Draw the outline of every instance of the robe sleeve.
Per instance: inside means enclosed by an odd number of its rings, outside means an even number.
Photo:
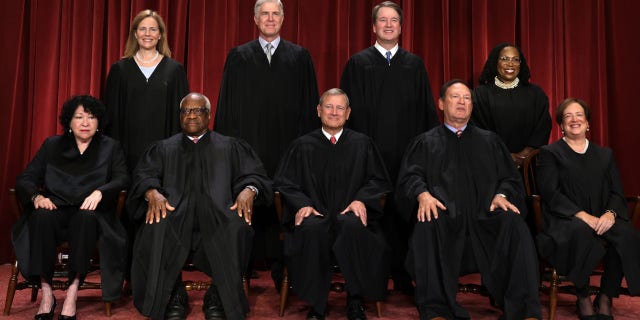
[[[610,150],[608,150],[609,158],[607,169],[607,183],[610,185],[608,189],[610,192],[606,205],[605,210],[612,210],[616,212],[617,218],[627,221],[629,220],[628,209],[626,199],[624,195],[621,179],[618,172],[614,158]]]
[[[248,143],[240,139],[236,139],[233,146],[233,154],[232,165],[235,166],[234,171],[234,178],[232,184],[234,200],[247,185],[252,185],[258,188],[259,192],[256,204],[259,204],[267,206],[271,204],[273,200],[273,195],[272,182],[268,177],[265,169],[256,152],[252,149]]]
[[[583,209],[581,208],[565,194],[562,191],[560,179],[560,167],[555,155],[546,148],[542,148],[537,160],[536,174],[537,178],[537,185],[542,199],[547,206],[551,214],[561,217],[570,218]]]
[[[538,112],[536,118],[532,119],[536,124],[528,140],[526,145],[530,147],[538,148],[549,143],[548,142],[551,130],[552,124],[551,118],[549,112],[549,105],[548,98],[544,92],[538,87],[533,87],[536,91],[535,97],[536,95],[535,107]]]
[[[355,199],[362,202],[366,205],[369,219],[379,219],[382,215],[384,210],[381,204],[381,198],[391,192],[389,178],[384,165],[384,162],[378,150],[370,139],[367,151],[368,153],[366,167],[367,177],[366,179],[356,194]]]
[[[495,125],[492,120],[490,112],[488,97],[487,93],[488,89],[486,86],[481,86],[473,91],[473,107],[471,119],[471,123],[481,128],[492,131],[495,131]]]
[[[439,125],[440,124],[436,109],[429,79],[426,69],[422,60],[420,60],[421,67],[420,68],[420,73],[421,81],[423,88],[421,91],[423,96],[422,100],[424,101],[423,104],[426,109],[424,122],[426,125],[426,131],[427,131]]]
[[[312,59],[309,52],[307,50],[303,50],[301,57],[302,68],[301,69],[302,92],[299,93],[302,95],[301,101],[303,110],[301,115],[302,119],[299,124],[299,129],[298,136],[301,136],[311,131],[319,126],[319,123],[315,107],[319,102],[319,97],[317,81],[315,70]]]
[[[101,191],[103,195],[103,201],[110,201],[114,203],[117,198],[120,191],[125,190],[129,186],[130,180],[123,151],[120,145],[117,141],[113,141],[114,144],[112,150],[110,167],[110,180],[105,184],[97,188],[97,189]]]
[[[274,177],[274,185],[276,190],[280,192],[286,204],[284,209],[281,223],[286,226],[291,224],[295,220],[295,215],[299,209],[308,206],[314,207],[313,200],[303,192],[301,185],[303,179],[302,175],[307,174],[298,150],[299,144],[294,142],[291,147],[286,151]]]
[[[424,192],[431,192],[433,197],[437,197],[431,191],[426,179],[427,175],[427,169],[429,165],[429,160],[421,150],[429,147],[425,145],[423,135],[417,137],[414,141],[409,144],[401,162],[396,189],[396,203],[398,207],[398,211],[402,218],[410,222],[416,218],[417,202],[418,195]]]
[[[32,204],[31,199],[34,195],[38,194],[43,186],[47,163],[46,154],[47,156],[47,150],[50,144],[50,140],[46,139],[43,143],[31,162],[27,165],[26,169],[17,177],[16,184],[16,192],[20,203],[23,208],[26,208]],[[45,198],[48,195],[44,194]]]
[[[162,188],[162,180],[163,160],[161,144],[157,142],[150,146],[141,158],[133,174],[133,180],[126,203],[127,210],[133,220],[137,220],[145,216],[147,206],[145,198],[145,192],[150,189],[156,189],[161,193],[165,194]]]
[[[178,112],[181,100],[189,93],[189,88],[187,76],[184,67],[176,61],[171,60],[175,65],[168,84],[170,87],[167,92],[167,111],[168,113],[167,118],[169,122],[167,130],[165,131],[169,136],[177,133],[181,131],[179,119],[179,112]]]
[[[121,130],[119,126],[123,123],[119,117],[121,117],[122,100],[126,93],[127,92],[121,92],[121,77],[120,73],[121,71],[118,63],[114,63],[111,67],[107,77],[105,91],[103,98],[107,109],[107,113],[105,131],[107,135],[117,140],[121,140]]]
[[[233,89],[234,85],[233,81],[232,72],[236,60],[240,58],[236,48],[233,48],[229,53],[226,58],[221,82],[218,100],[215,112],[214,123],[214,131],[222,133],[231,136],[238,136],[237,132],[231,127],[234,122],[232,115],[231,107],[237,103],[234,99],[234,94]]]

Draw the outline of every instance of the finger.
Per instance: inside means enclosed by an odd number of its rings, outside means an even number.
[[[314,208],[312,211],[314,215],[322,217],[323,217],[325,216],[316,210]]]
[[[230,210],[236,210],[238,206],[238,204],[236,201],[230,208]]]
[[[342,215],[343,215],[349,211],[349,207],[345,208],[342,212],[339,213]]]
[[[496,206],[493,202],[490,206],[490,210],[488,211],[493,212],[495,210]]]

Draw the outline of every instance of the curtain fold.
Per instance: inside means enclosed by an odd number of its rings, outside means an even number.
[[[46,137],[61,132],[57,117],[62,103],[73,94],[102,95],[108,70],[122,56],[131,18],[141,10],[149,8],[158,11],[166,21],[169,42],[174,58],[185,65],[191,89],[207,94],[215,107],[226,55],[231,48],[254,39],[257,33],[253,19],[253,0],[112,0],[16,0],[0,2],[0,33],[5,47],[0,52],[0,182],[0,232],[6,236],[15,218],[8,213],[7,189],[15,184],[15,176],[23,170]],[[542,87],[549,97],[552,115],[559,101],[569,96],[579,97],[590,104],[592,111],[590,138],[595,142],[613,148],[628,194],[640,194],[640,177],[635,168],[640,136],[635,129],[640,109],[626,99],[640,89],[635,77],[640,71],[637,55],[640,49],[635,22],[640,3],[632,0],[396,0],[404,9],[401,45],[424,59],[435,94],[443,82],[455,77],[476,84],[488,53],[500,41],[514,42],[522,48],[531,68],[532,82]],[[315,63],[320,91],[339,86],[342,69],[350,56],[372,44],[371,8],[382,0],[283,0],[285,13],[282,37],[308,49]],[[0,242],[0,263],[11,259],[9,236]],[[554,125],[551,140],[559,139],[560,130]]]

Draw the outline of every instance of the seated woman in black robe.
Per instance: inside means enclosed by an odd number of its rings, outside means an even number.
[[[77,291],[88,271],[89,263],[96,241],[100,241],[100,253],[103,300],[108,301],[118,300],[121,292],[126,235],[115,214],[118,194],[129,185],[129,180],[123,152],[118,142],[99,133],[106,108],[100,101],[90,96],[76,96],[64,103],[59,119],[64,129],[64,134],[47,138],[24,172],[17,177],[16,192],[25,211],[13,230],[13,241],[20,270],[25,277],[40,281],[42,290],[42,300],[35,319],[53,319],[56,303],[51,287],[56,257],[56,246],[63,241],[69,241],[69,286],[59,319],[75,319]]]
[[[520,48],[510,43],[501,43],[490,52],[479,80],[480,84],[473,92],[473,100],[472,123],[483,129],[492,131],[498,134],[507,147],[516,165],[521,166],[523,160],[532,150],[548,143],[551,127],[551,118],[549,113],[548,98],[541,88],[529,82],[530,72],[527,62]]]
[[[591,143],[585,136],[589,129],[590,111],[585,102],[579,99],[569,98],[561,103],[556,112],[556,120],[565,135],[561,140],[542,148],[538,159],[537,176],[538,186],[543,202],[544,221],[543,232],[538,236],[539,252],[562,274],[566,275],[576,285],[577,305],[580,319],[612,319],[612,298],[619,295],[621,281],[624,275],[631,295],[640,295],[640,233],[631,226],[620,179],[611,150]],[[602,259],[604,266],[604,273],[601,279],[601,290],[592,305],[589,293],[589,275]]]

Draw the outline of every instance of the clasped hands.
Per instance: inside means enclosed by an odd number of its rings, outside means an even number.
[[[102,199],[102,194],[100,190],[95,190],[88,196],[84,200],[80,207],[81,210],[88,210],[92,211],[95,210]],[[35,210],[36,209],[43,208],[43,209],[52,210],[57,209],[57,206],[48,198],[41,195],[37,195],[33,200]]]
[[[367,216],[366,207],[362,201],[355,200],[349,204],[340,214],[344,215],[348,212],[352,212],[358,217],[359,217],[362,223],[366,228],[367,224]],[[306,218],[312,215],[323,217],[325,216],[320,213],[314,208],[310,206],[306,206],[299,209],[295,216],[295,226],[299,226],[303,221]]]
[[[443,211],[448,209],[437,199],[428,192],[423,192],[418,195],[418,203],[417,220],[420,222],[431,221],[431,219],[438,219],[438,209],[443,210]],[[512,211],[520,215],[520,212],[516,206],[511,203],[504,197],[500,195],[495,195],[491,203],[489,210],[491,212],[498,208],[499,208],[505,211]]]
[[[599,235],[601,235],[608,231],[615,223],[615,218],[613,214],[609,212],[606,212],[599,217],[594,216],[590,214],[585,211],[581,211],[574,215],[583,221]]]
[[[167,211],[171,212],[175,210],[175,207],[171,206],[166,198],[159,192],[155,189],[150,189],[145,193],[145,197],[148,201],[148,207],[145,220],[146,224],[158,223],[167,216]],[[236,200],[229,210],[237,211],[238,216],[245,219],[245,222],[251,225],[253,201],[256,193],[250,189],[244,188],[236,198]]]

